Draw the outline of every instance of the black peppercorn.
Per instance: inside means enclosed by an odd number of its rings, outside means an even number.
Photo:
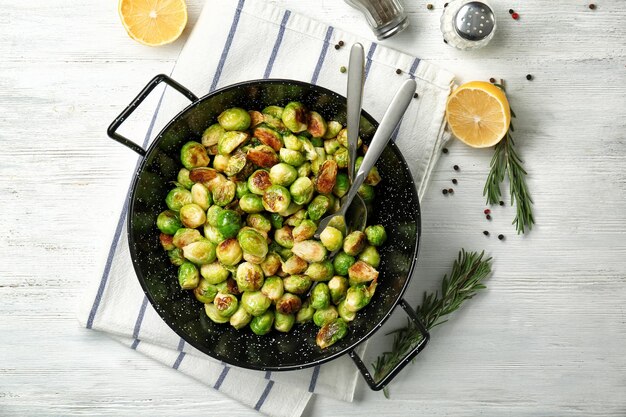
[[[514,10],[513,9],[509,9],[508,13],[509,11],[509,14],[513,14],[514,12]]]
[[[503,240],[504,239],[504,235],[503,234],[499,234],[498,237],[499,240]]]
[[[506,205],[505,204],[504,201],[499,201],[499,205],[502,206]]]
[[[489,236],[489,232],[487,231],[483,231],[483,233],[485,236]]]
[[[531,79],[532,81],[533,77],[531,74],[527,74],[526,77],[526,79],[530,81]]]
[[[452,179],[452,183],[456,185],[458,183],[457,179]]]
[[[418,98],[419,97],[418,93],[414,93],[413,98]]]
[[[491,220],[491,216],[488,214],[487,213],[486,218],[487,220]]]
[[[594,10],[596,7],[596,5],[592,3],[593,4],[589,4],[589,9]]]
[[[432,10],[434,7],[433,5],[429,3],[428,5],[427,3],[427,8],[428,10]]]
[[[340,40],[338,43],[339,46],[342,47],[344,46],[344,41]]]
[[[449,188],[448,191],[448,193],[453,194],[454,192],[455,191],[451,188]]]
[[[445,39],[443,39],[443,42],[447,44],[449,42]]]
[[[446,195],[448,194],[448,190],[447,189],[443,189],[442,192],[445,196]]]
[[[491,78],[488,80],[492,83],[495,83],[496,82],[495,78],[491,77],[493,78]]]
[[[444,3],[443,8],[444,6],[444,8],[448,6],[448,3]]]
[[[446,154],[450,151],[448,149],[444,147],[442,150],[443,153]]]
[[[453,168],[455,171],[459,171],[459,166],[458,165],[454,165]]]
[[[397,70],[396,68],[396,74],[401,74],[402,72],[402,70],[398,68]]]
[[[341,48],[340,47],[339,44],[337,44],[333,47],[337,50]]]

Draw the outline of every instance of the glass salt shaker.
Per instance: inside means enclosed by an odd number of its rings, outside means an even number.
[[[441,19],[441,24],[440,29],[447,44],[461,50],[479,49],[487,45],[493,37],[496,29],[496,23],[494,13],[488,4],[479,1],[463,0],[452,0],[444,9]]]
[[[364,14],[368,23],[379,41],[392,36],[404,30],[410,24],[402,5],[399,0],[344,0],[350,5],[360,11]]]

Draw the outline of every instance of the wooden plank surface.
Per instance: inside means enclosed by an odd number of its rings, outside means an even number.
[[[491,154],[454,143],[440,161],[423,204],[423,238],[420,258],[421,280],[413,282],[407,296],[414,304],[424,289],[434,289],[460,248],[486,250],[494,259],[494,272],[487,289],[434,334],[430,347],[392,384],[392,401],[360,384],[352,405],[316,397],[305,412],[306,416],[416,415],[539,415],[622,416],[626,414],[626,313],[626,132],[626,0],[602,1],[594,12],[582,1],[545,2],[534,0],[495,3],[500,26],[492,46],[474,53],[456,51],[443,44],[438,28],[443,1],[437,0],[433,12],[426,9],[425,2],[405,2],[411,18],[410,30],[384,43],[455,71],[460,80],[504,78],[517,116],[515,136],[529,172],[529,185],[535,202],[537,226],[528,236],[516,236],[511,223],[514,209],[495,207],[492,222],[484,221],[482,190]],[[0,258],[0,415],[257,415],[253,411],[94,332],[79,328],[74,314],[85,285],[101,273],[101,262],[134,166],[133,154],[105,138],[105,127],[154,74],[169,71],[204,2],[188,0],[191,21],[182,39],[164,48],[145,48],[129,39],[119,23],[115,2],[63,2],[59,0],[1,0],[0,35],[0,221],[5,238]],[[338,0],[272,2],[368,37],[372,37],[359,13]],[[444,197],[439,190],[449,187],[452,176],[460,180],[453,197]],[[508,8],[519,10],[519,22],[509,18]],[[375,344],[384,349],[386,340],[378,337]],[[494,238],[499,232],[507,236],[503,242]],[[462,167],[457,174],[450,168],[456,163]],[[482,235],[482,230],[491,230],[491,239]]]

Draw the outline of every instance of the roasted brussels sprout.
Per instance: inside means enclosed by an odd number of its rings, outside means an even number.
[[[293,326],[295,322],[295,314],[284,314],[275,309],[275,314],[274,327],[277,331],[282,332],[289,332]]]
[[[365,180],[365,184],[373,186],[376,186],[381,181],[381,177],[376,166],[374,166],[370,171],[366,177]]]
[[[327,123],[320,114],[314,111],[310,111],[308,114],[308,125],[307,130],[311,135],[312,137],[319,138],[323,137],[326,133],[327,129]]]
[[[158,215],[156,224],[159,230],[163,233],[168,235],[172,235],[183,226],[178,216],[174,211],[170,210],[166,210]]]
[[[340,147],[333,155],[333,159],[337,164],[338,168],[342,169],[346,169],[348,168],[349,160],[349,153],[348,149],[344,147]]]
[[[311,199],[313,195],[314,191],[314,186],[312,181],[307,177],[299,177],[291,184],[290,189],[291,197],[294,203],[302,205],[308,203]]]
[[[185,168],[190,169],[198,167],[208,167],[210,160],[205,147],[200,143],[191,141],[186,143],[185,143],[181,149],[180,157],[182,163]]]
[[[215,285],[220,283],[224,281],[229,277],[230,273],[219,261],[214,261],[214,262],[206,264],[201,265],[200,270],[201,275],[207,283]]]
[[[301,242],[312,238],[317,230],[317,225],[313,220],[305,219],[300,222],[300,224],[294,228],[292,233],[294,242]]]
[[[335,185],[332,190],[333,194],[339,198],[344,197],[347,193],[350,187],[350,181],[348,175],[345,173],[338,173],[336,179]]]
[[[375,191],[373,186],[367,184],[363,184],[358,188],[358,193],[366,204],[374,201],[375,195]]]
[[[251,193],[248,188],[247,181],[239,181],[237,182],[236,183],[236,197],[237,199],[241,199],[242,197]]]
[[[275,303],[282,297],[284,292],[283,281],[280,277],[276,276],[270,276],[265,279],[262,287],[261,292],[267,297],[274,303]]]
[[[285,187],[278,185],[272,185],[266,189],[263,195],[263,205],[266,210],[273,213],[278,213],[283,211],[287,209],[291,202],[291,196],[289,192]]]
[[[238,265],[236,276],[237,287],[241,291],[256,291],[260,290],[264,282],[264,277],[263,272],[260,266],[249,262],[244,262]]]
[[[236,238],[228,238],[219,243],[216,249],[216,253],[217,257],[222,264],[229,266],[234,266],[241,262],[243,256],[243,252],[241,246]]]
[[[250,116],[246,110],[239,108],[235,107],[226,110],[221,113],[217,118],[219,125],[223,127],[226,131],[247,130],[250,126],[251,120]]]
[[[358,311],[367,305],[370,301],[375,291],[377,285],[377,281],[372,281],[369,286],[362,284],[352,286],[347,290],[346,297],[344,301],[346,310],[354,312]]]
[[[282,118],[283,111],[283,107],[271,105],[266,107],[261,112],[265,115],[270,115],[276,118]]]
[[[315,157],[309,160],[311,160],[311,169],[312,173],[317,175],[323,163],[328,159],[323,147],[317,147],[315,148],[314,149],[315,153]]]
[[[305,162],[297,168],[298,177],[308,177],[311,173],[311,163],[309,162]]]
[[[328,286],[333,304],[338,305],[345,297],[349,286],[348,281],[345,277],[336,275],[328,282]]]
[[[241,216],[237,212],[233,210],[226,209],[219,212],[217,216],[216,225],[217,230],[221,233],[224,238],[228,238],[233,237],[237,235],[241,227]]]
[[[356,312],[352,311],[349,311],[345,306],[345,299],[344,299],[337,305],[337,309],[339,316],[348,322],[353,321],[356,317]]]
[[[191,188],[192,202],[200,207],[205,211],[209,209],[212,204],[212,196],[207,187],[200,183],[195,183]]]
[[[203,279],[200,279],[198,286],[193,290],[195,298],[202,303],[206,304],[212,302],[218,292],[218,290],[216,286]]]
[[[286,163],[295,167],[301,166],[306,160],[305,156],[301,152],[294,150],[286,148],[281,148],[279,152],[279,157],[282,162]]]
[[[180,248],[175,247],[174,249],[168,251],[168,257],[171,263],[176,266],[180,266],[185,262],[186,262],[185,258],[184,258],[182,249]]]
[[[283,225],[283,217],[278,213],[270,213],[270,218],[271,224],[273,228],[278,229],[282,227]]]
[[[270,168],[275,165],[279,163],[280,159],[274,150],[270,146],[264,145],[260,145],[255,147],[248,150],[246,156],[247,160],[251,162],[255,165],[262,168]]]
[[[186,228],[182,228],[177,230],[173,237],[173,243],[176,247],[181,249],[191,243],[196,242],[203,239],[203,238],[199,231],[195,229]]]
[[[387,237],[385,229],[382,225],[373,225],[366,227],[365,232],[367,239],[371,245],[376,246],[380,246],[386,241]]]
[[[205,305],[205,312],[206,314],[213,322],[218,323],[226,323],[230,320],[228,319],[230,318],[222,316],[219,312],[216,306],[212,303],[208,303],[206,304]]]
[[[234,182],[230,181],[225,181],[218,184],[213,188],[212,193],[213,200],[215,204],[222,207],[228,205],[235,197],[236,190],[236,186]]]
[[[159,236],[159,240],[164,250],[168,251],[172,250],[176,248],[174,244],[173,243],[173,236],[171,235],[165,234],[161,232]]]
[[[183,187],[187,189],[191,189],[194,184],[194,183],[190,178],[190,172],[189,170],[185,168],[181,168],[178,173],[177,178],[177,182]]]
[[[248,185],[248,189],[254,194],[259,195],[263,195],[266,189],[272,185],[269,174],[268,170],[259,169],[261,170],[254,171],[248,179],[247,181]]]
[[[300,225],[302,221],[306,219],[307,214],[305,209],[300,209],[291,215],[286,219],[285,224],[292,227],[296,227]],[[300,207],[302,206],[297,206]]]
[[[212,226],[216,227],[217,225],[217,221],[219,213],[221,213],[224,209],[221,207],[216,205],[212,205],[207,211],[207,223]]]
[[[309,277],[313,281],[327,281],[331,279],[334,273],[334,268],[331,261],[327,260],[328,261],[316,262],[310,263],[304,274]]]
[[[330,302],[331,298],[329,288],[327,284],[323,282],[319,282],[313,288],[311,292],[311,298],[310,302],[312,307],[318,310],[320,309],[324,309],[330,306]]]
[[[297,102],[289,102],[283,110],[281,119],[285,126],[290,130],[295,133],[301,132],[307,130],[307,112],[305,108],[301,103]]]
[[[340,231],[345,237],[347,230],[347,228],[344,216],[339,216],[334,216],[328,223],[328,227],[333,227]]]
[[[308,262],[320,262],[324,260],[328,251],[325,248],[320,242],[312,240],[306,240],[299,242],[295,243],[293,249],[292,247],[292,252],[304,260]]]
[[[262,199],[259,195],[253,194],[247,194],[240,198],[239,203],[239,208],[246,213],[260,213],[264,211],[263,202],[262,204]]]
[[[359,255],[359,259],[367,263],[376,269],[380,264],[380,255],[377,250],[375,246],[367,246]]]
[[[303,145],[302,141],[300,141],[298,137],[292,134],[288,134],[283,137],[283,139],[285,148],[290,150],[297,151],[299,152],[303,150]]]
[[[308,322],[312,320],[315,309],[311,306],[309,301],[308,300],[304,302],[303,302],[301,307],[296,314],[296,322],[299,323],[304,323]]]
[[[183,247],[183,253],[184,257],[195,264],[201,265],[210,263],[214,261],[216,257],[216,249],[214,244],[207,239],[203,238],[203,239],[189,244]]]
[[[267,254],[264,260],[260,265],[262,269],[265,276],[270,276],[276,274],[281,267],[281,259],[279,255],[272,252]]]
[[[244,253],[247,253],[259,258],[264,259],[268,252],[268,244],[266,238],[253,228],[246,227],[241,229],[237,236],[237,239]]]
[[[308,263],[296,255],[293,255],[282,264],[282,268],[284,272],[291,275],[295,275],[304,273],[308,267]]]
[[[200,280],[199,273],[197,267],[193,263],[189,262],[184,262],[179,266],[178,271],[178,282],[182,289],[195,289],[198,285]]]
[[[300,211],[302,207],[302,206],[297,204],[292,201],[286,210],[279,212],[278,214],[284,217],[292,216],[294,214]],[[292,224],[290,224],[287,220],[286,224],[292,226]]]
[[[288,164],[284,163],[279,163],[271,167],[269,174],[270,176],[270,181],[275,185],[280,185],[286,187],[290,186],[298,177],[298,173],[296,169],[292,166]]]
[[[321,219],[331,206],[331,201],[327,196],[321,195],[317,195],[313,200],[308,206],[307,211],[309,218],[314,221],[317,221]]]
[[[316,189],[318,193],[324,194],[328,194],[332,193],[335,186],[338,172],[338,168],[337,163],[333,160],[325,160],[321,166],[317,174],[316,181]]]
[[[360,231],[354,231],[344,238],[343,249],[348,255],[355,256],[359,254],[365,247],[367,243],[367,239],[365,234]]]
[[[216,171],[223,172],[226,170],[230,159],[230,155],[223,155],[219,154],[214,157],[212,166]]]
[[[252,110],[247,112],[250,116],[251,120],[250,127],[253,128],[259,125],[264,122],[264,117],[262,113],[258,111],[257,111]]]
[[[247,312],[243,306],[239,305],[235,313],[230,317],[229,321],[231,326],[238,330],[243,328],[250,323],[252,319],[252,315]]]
[[[209,186],[212,181],[220,177],[221,174],[212,168],[206,167],[199,167],[190,170],[189,178],[195,183],[201,183],[211,190]]]
[[[211,242],[216,245],[220,244],[221,242],[225,240],[225,237],[219,231],[216,227],[212,226],[208,223],[206,223],[203,229],[204,231],[204,236]]]
[[[219,292],[214,298],[213,302],[219,314],[224,317],[229,317],[233,315],[237,311],[238,305],[238,300],[236,296],[232,294]]]
[[[343,276],[347,276],[349,268],[356,262],[356,258],[342,251],[335,256],[333,260],[333,265],[336,274]]]
[[[271,304],[271,300],[260,291],[247,291],[242,294],[241,300],[241,304],[243,305],[247,312],[256,317],[261,315],[269,308]]]
[[[312,282],[308,276],[302,275],[291,275],[283,279],[284,290],[290,293],[300,295],[306,293],[310,287]]]
[[[337,150],[341,148],[340,144],[336,138],[332,138],[334,139],[329,139],[324,141],[323,146],[325,151],[327,155],[333,155]]]
[[[260,336],[264,335],[271,331],[274,320],[274,313],[271,311],[267,311],[257,316],[252,318],[250,325],[251,330],[256,334]]]
[[[176,187],[169,192],[166,197],[166,203],[169,209],[173,211],[178,212],[184,205],[191,204],[193,201],[191,192],[185,188],[181,187]]]
[[[246,225],[266,234],[271,230],[272,226],[270,221],[265,215],[258,213],[249,214],[246,219]]]
[[[281,313],[286,314],[294,314],[298,312],[302,306],[302,302],[300,298],[296,295],[289,293],[284,293],[276,302],[276,310]]]
[[[223,171],[229,177],[233,176],[237,174],[243,170],[247,162],[247,156],[245,152],[237,151],[229,157],[226,165]]]
[[[315,324],[319,327],[321,327],[325,324],[332,321],[338,317],[338,313],[335,306],[328,306],[327,308],[321,309],[317,309],[313,316],[313,320]]]
[[[348,272],[349,276],[349,284],[352,286],[359,284],[365,283],[374,280],[376,280],[379,274],[377,270],[366,262],[359,260],[349,268]]]
[[[270,147],[277,153],[283,146],[283,141],[280,134],[273,129],[266,126],[259,126],[253,131],[253,136],[258,139],[261,143]]]
[[[244,144],[248,141],[250,137],[248,133],[239,131],[226,131],[220,138],[217,146],[217,150],[220,155],[229,155],[236,149],[240,146]]]
[[[339,249],[343,246],[343,235],[341,231],[331,226],[327,226],[320,235],[320,239],[325,248],[332,252]]]
[[[224,128],[220,124],[216,123],[205,130],[202,136],[202,144],[207,148],[218,144],[219,140],[225,132]]]
[[[326,139],[336,138],[336,137],[343,127],[342,124],[336,121],[331,121],[327,123],[327,129],[325,134],[324,137]]]
[[[206,217],[205,210],[197,204],[190,203],[192,204],[187,204],[181,208],[179,213],[182,224],[186,227],[194,229],[199,227],[203,225],[206,221]]]
[[[348,331],[348,326],[345,320],[341,318],[337,318],[327,323],[322,326],[316,337],[316,343],[320,348],[324,349],[332,345],[338,341],[344,338]]]

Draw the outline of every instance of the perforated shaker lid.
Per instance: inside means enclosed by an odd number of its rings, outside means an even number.
[[[462,38],[472,41],[479,41],[489,36],[494,29],[495,25],[495,17],[491,8],[482,2],[475,1],[464,4],[458,11],[454,20],[454,25],[457,32]]]

